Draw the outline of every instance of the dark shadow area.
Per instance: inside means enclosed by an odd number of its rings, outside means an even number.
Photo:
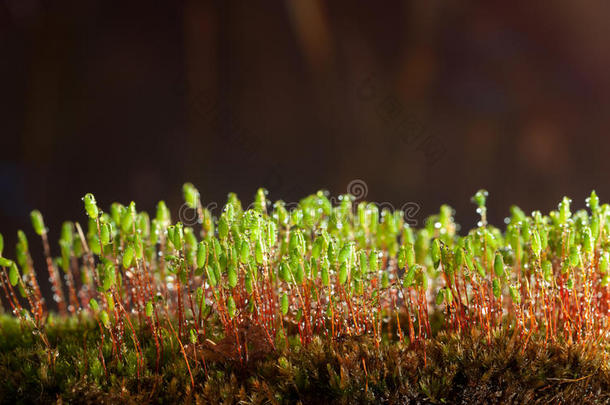
[[[563,195],[574,197],[574,208],[582,207],[590,191],[595,188],[603,201],[610,196],[610,184],[603,179],[610,170],[610,111],[610,54],[607,48],[609,3],[584,6],[580,3],[467,5],[459,2],[390,2],[376,8],[367,1],[291,1],[259,4],[216,1],[143,2],[4,0],[0,3],[0,98],[0,230],[6,238],[6,256],[13,256],[16,229],[26,229],[39,266],[43,261],[40,245],[31,231],[28,214],[34,207],[42,210],[54,242],[64,219],[86,220],[80,198],[87,192],[94,192],[101,206],[134,200],[140,209],[153,210],[157,201],[164,198],[176,216],[182,202],[181,184],[190,180],[200,189],[204,203],[223,203],[228,192],[234,191],[249,202],[259,186],[268,188],[272,199],[296,200],[321,188],[335,195],[345,192],[352,179],[367,183],[367,199],[399,207],[408,202],[419,204],[419,225],[444,202],[457,209],[457,221],[470,229],[477,217],[469,198],[479,188],[489,189],[489,221],[500,226],[511,204],[519,204],[525,211],[554,209]]]

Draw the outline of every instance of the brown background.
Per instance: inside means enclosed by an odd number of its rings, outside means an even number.
[[[85,219],[80,196],[92,191],[104,207],[113,201],[136,201],[140,209],[152,210],[159,199],[166,199],[176,214],[181,202],[181,184],[188,179],[198,186],[205,202],[222,203],[230,190],[249,202],[258,186],[270,188],[270,198],[291,201],[322,188],[342,194],[351,180],[361,179],[369,186],[367,199],[397,205],[412,201],[420,205],[419,221],[446,202],[457,209],[457,221],[470,228],[477,219],[469,198],[480,187],[488,188],[490,220],[499,225],[513,202],[527,211],[553,209],[564,194],[574,197],[576,207],[584,207],[584,199],[594,187],[603,200],[609,197],[610,105],[609,2],[557,1],[547,5],[536,2],[490,2],[485,5],[459,1],[383,1],[383,7],[374,7],[372,1],[328,1],[310,0],[257,2],[2,0],[0,4],[0,230],[7,240],[6,256],[13,256],[16,229],[30,229],[28,211],[37,207],[44,213],[54,241],[62,219]]]

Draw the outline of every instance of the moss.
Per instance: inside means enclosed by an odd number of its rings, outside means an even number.
[[[490,343],[476,330],[469,334],[441,332],[422,347],[387,340],[377,348],[369,336],[349,337],[333,342],[317,337],[306,347],[289,347],[245,364],[235,360],[207,361],[205,367],[191,357],[191,367],[194,372],[195,390],[191,389],[188,371],[180,351],[167,340],[159,373],[155,369],[154,342],[142,332],[142,343],[148,354],[144,373],[137,378],[135,350],[129,350],[120,363],[113,361],[110,351],[102,350],[106,364],[106,373],[99,356],[99,328],[92,322],[77,323],[75,319],[58,320],[46,328],[58,356],[50,364],[45,348],[13,318],[5,316],[1,318],[0,351],[0,397],[4,403],[48,403],[52,402],[83,403],[254,403],[403,403],[408,401],[442,403],[489,403],[610,402],[610,375],[608,369],[608,347],[600,345],[550,344],[535,340],[523,351],[505,331],[498,332]]]
[[[83,402],[88,403],[381,403],[428,402],[439,403],[608,402],[608,338],[610,295],[610,204],[601,205],[594,192],[587,201],[589,210],[570,211],[571,200],[564,198],[556,211],[527,215],[514,206],[503,231],[487,223],[486,192],[482,190],[473,197],[481,218],[476,227],[459,236],[451,207],[444,206],[419,229],[411,228],[401,211],[362,202],[354,206],[354,196],[345,195],[336,200],[322,191],[305,198],[288,211],[286,203],[268,201],[266,190],[258,189],[253,206],[246,209],[232,193],[218,219],[203,205],[193,184],[186,184],[183,193],[196,221],[172,223],[168,208],[160,201],[153,221],[147,212],[137,212],[134,201],[127,206],[114,202],[107,213],[100,209],[91,193],[83,198],[89,224],[64,222],[59,243],[61,257],[54,257],[41,213],[32,212],[33,228],[44,248],[47,266],[35,270],[25,232],[19,231],[15,261],[4,257],[0,234],[0,281],[3,303],[14,315],[0,317],[0,399],[7,403]],[[55,300],[44,300],[37,280],[47,270]],[[59,316],[49,311],[48,302],[56,302]]]

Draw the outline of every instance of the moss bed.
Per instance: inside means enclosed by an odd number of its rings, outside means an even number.
[[[321,404],[326,403],[610,403],[610,375],[608,369],[607,348],[596,345],[569,345],[563,342],[546,346],[540,341],[532,341],[524,351],[506,332],[496,331],[490,345],[483,336],[475,331],[467,335],[441,332],[422,347],[410,347],[398,341],[383,341],[378,350],[368,336],[346,337],[327,344],[324,339],[316,338],[304,349],[296,339],[290,339],[291,348],[283,347],[261,359],[242,364],[235,360],[224,359],[207,361],[207,373],[202,367],[194,370],[195,389],[192,389],[186,364],[177,343],[168,337],[159,372],[149,366],[140,378],[136,378],[136,358],[128,353],[122,363],[113,362],[108,345],[103,348],[108,377],[100,363],[98,349],[99,329],[94,323],[75,319],[52,320],[47,327],[47,334],[56,354],[53,367],[49,365],[47,353],[31,330],[25,330],[14,317],[3,316],[0,323],[0,397],[3,403],[236,403],[244,404],[287,403]],[[155,351],[149,332],[144,331],[139,335],[148,364],[155,365]],[[190,359],[194,354],[186,349]]]
[[[91,193],[83,197],[87,219],[62,224],[58,245],[52,246],[41,212],[31,212],[32,226],[44,251],[46,266],[34,265],[26,232],[19,231],[14,260],[6,256],[0,235],[0,403],[196,403],[259,404],[304,403],[610,403],[609,347],[610,325],[610,205],[601,203],[594,191],[586,201],[587,208],[571,212],[571,200],[566,197],[548,215],[535,211],[528,215],[514,205],[502,231],[487,222],[486,191],[480,190],[473,198],[480,220],[474,228],[461,232],[450,207],[444,205],[418,229],[408,223],[405,213],[344,195],[336,199],[321,191],[294,204],[268,200],[266,190],[259,189],[252,204],[246,208],[233,193],[220,213],[213,213],[214,205],[204,206],[196,188],[187,182],[183,187],[185,203],[176,223],[162,200],[154,217],[130,204],[112,203],[107,213],[102,211]],[[47,276],[52,285],[53,301],[42,295],[38,279]]]

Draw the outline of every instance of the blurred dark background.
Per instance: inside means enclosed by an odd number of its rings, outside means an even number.
[[[270,198],[292,201],[324,187],[336,196],[355,178],[364,181],[369,189],[366,199],[400,206],[408,201],[420,204],[419,223],[445,202],[457,209],[457,221],[469,228],[477,219],[469,197],[480,187],[489,189],[489,219],[499,225],[513,202],[526,210],[552,210],[563,195],[574,197],[574,207],[584,207],[584,199],[594,187],[604,202],[610,195],[610,184],[605,180],[610,168],[610,43],[609,2],[558,1],[551,6],[542,3],[431,1],[388,1],[380,8],[367,1],[294,0],[269,2],[188,1],[0,0],[0,230],[7,240],[6,256],[13,256],[16,229],[26,228],[34,249],[40,248],[31,231],[28,212],[35,207],[44,212],[52,241],[56,241],[62,219],[86,220],[80,196],[92,191],[104,208],[114,201],[136,201],[140,209],[153,210],[157,201],[164,198],[176,214],[182,202],[181,184],[190,180],[200,189],[204,203],[224,201],[228,192],[235,191],[248,203],[260,185],[270,189]]]

